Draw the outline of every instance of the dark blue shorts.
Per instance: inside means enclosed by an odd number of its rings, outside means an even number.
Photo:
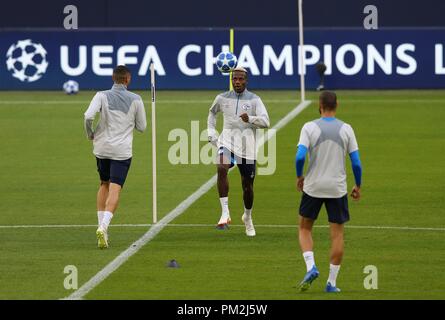
[[[324,202],[328,215],[328,222],[333,223],[342,224],[350,220],[349,212],[348,207],[348,203],[347,194],[340,198],[316,198],[309,195],[303,192],[299,211],[301,216],[314,220],[316,220]]]
[[[96,157],[97,167],[101,181],[105,182],[109,182],[118,184],[123,188],[131,163],[131,158],[124,160],[100,159]]]
[[[239,157],[226,148],[221,146],[218,151],[218,162],[220,155],[223,155],[223,164],[229,164],[231,169],[236,163],[240,172],[241,176],[248,178],[252,180],[255,178],[256,170],[256,160],[252,160]]]

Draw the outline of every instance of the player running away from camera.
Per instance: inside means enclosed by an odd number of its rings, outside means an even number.
[[[269,117],[265,106],[260,98],[246,89],[247,83],[247,70],[241,67],[236,67],[232,73],[232,83],[234,90],[229,91],[218,95],[209,110],[208,121],[208,140],[218,148],[217,163],[217,184],[222,212],[221,217],[217,225],[217,229],[226,229],[231,222],[228,197],[229,187],[228,176],[228,170],[236,164],[240,172],[243,192],[244,212],[242,219],[245,225],[247,236],[255,236],[256,232],[252,220],[252,210],[254,197],[253,186],[256,170],[256,154],[255,133],[257,128],[269,128]],[[216,131],[216,117],[218,112],[222,112],[224,120],[222,132],[218,138]]]
[[[297,189],[303,192],[299,210],[300,215],[299,226],[299,241],[307,269],[307,273],[299,286],[300,291],[306,291],[319,274],[315,264],[313,249],[312,229],[323,203],[326,207],[330,228],[331,248],[330,257],[330,269],[325,292],[341,292],[336,286],[336,281],[344,251],[344,225],[349,219],[345,162],[346,154],[349,154],[355,179],[355,185],[352,189],[351,198],[359,201],[361,193],[360,189],[362,170],[356,138],[351,126],[336,118],[337,98],[334,92],[324,91],[319,98],[319,110],[321,118],[307,123],[302,127],[296,155]],[[305,178],[303,174],[303,169],[307,152],[309,152],[309,166]]]
[[[127,90],[131,77],[129,69],[124,66],[118,66],[114,69],[112,78],[115,83],[110,90],[97,92],[85,113],[85,129],[89,140],[93,140],[94,152],[100,179],[100,185],[97,195],[97,205],[98,227],[96,233],[99,249],[108,248],[108,227],[118,206],[120,193],[126,179],[132,159],[132,144],[134,127],[142,133],[146,128],[146,116],[144,106],[140,96]],[[95,129],[93,129],[93,123],[96,113],[100,113],[100,119]]]

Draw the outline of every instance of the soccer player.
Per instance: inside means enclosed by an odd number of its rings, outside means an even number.
[[[125,182],[132,158],[132,144],[134,127],[142,133],[146,128],[146,116],[144,106],[140,96],[127,90],[131,77],[130,70],[125,66],[120,65],[114,69],[112,77],[114,84],[110,90],[97,92],[85,113],[85,129],[89,140],[93,140],[94,148],[93,152],[95,156],[100,179],[100,186],[97,195],[97,205],[98,227],[96,233],[99,249],[108,248],[108,227],[118,206],[120,192]],[[94,130],[93,121],[97,113],[100,113],[100,121]]]
[[[326,207],[330,227],[331,245],[329,277],[327,281],[326,292],[341,292],[336,286],[336,281],[344,251],[344,225],[349,219],[345,165],[345,155],[349,154],[355,179],[355,185],[352,189],[351,198],[359,201],[361,193],[360,189],[362,171],[356,137],[351,126],[335,118],[337,107],[337,98],[334,92],[325,91],[320,94],[319,101],[319,110],[321,118],[307,123],[302,127],[296,155],[297,189],[303,193],[300,205],[299,240],[304,259],[307,267],[307,272],[299,287],[301,291],[306,291],[319,274],[315,264],[313,249],[312,228],[323,203]],[[307,151],[309,151],[309,165],[306,178],[302,174]]]
[[[209,110],[208,121],[208,138],[211,143],[217,146],[218,150],[217,163],[217,184],[222,212],[221,217],[217,225],[217,229],[226,229],[231,222],[228,198],[229,185],[227,175],[230,168],[237,164],[240,173],[243,192],[244,212],[242,219],[245,225],[247,236],[255,236],[256,232],[252,220],[252,209],[254,196],[253,187],[256,169],[256,155],[255,134],[256,128],[269,128],[269,117],[266,109],[260,97],[250,92],[246,88],[248,81],[247,70],[241,67],[233,69],[232,78],[232,83],[234,90],[229,91],[218,95]],[[216,114],[222,111],[224,120],[223,130],[218,139],[215,129],[216,123]]]

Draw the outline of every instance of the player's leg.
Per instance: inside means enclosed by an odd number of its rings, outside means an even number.
[[[228,171],[230,167],[229,163],[228,165],[223,163],[224,159],[224,155],[220,155],[220,161],[222,162],[217,164],[217,184],[219,196],[220,198],[227,197],[228,197],[229,186],[228,175]]]
[[[97,207],[98,225],[100,225],[102,221],[105,209],[105,203],[108,196],[108,191],[110,176],[110,159],[100,159],[96,157],[97,170],[99,174],[100,180],[100,184],[99,189],[97,195]]]
[[[252,215],[252,210],[254,198],[254,192],[253,187],[255,175],[256,167],[256,162],[252,160],[241,159],[238,165],[239,170],[241,175],[241,180],[243,192],[244,212],[242,216],[242,221],[244,222],[246,229],[246,236],[255,236],[256,232],[253,224]]]
[[[106,200],[105,212],[109,212],[113,215],[117,209],[119,202],[120,193],[122,189],[122,187],[120,184],[111,182],[109,188],[108,196]]]
[[[233,164],[231,160],[231,155],[230,151],[223,147],[218,150],[217,163],[217,185],[221,207],[221,216],[217,226],[218,229],[226,229],[231,221],[229,208],[228,201],[229,183],[228,178],[228,172],[230,168]]]
[[[344,224],[330,223],[331,248],[330,255],[330,267],[329,276],[327,281],[326,292],[338,292],[341,290],[336,287],[336,281],[340,268],[344,252]]]
[[[97,195],[97,208],[98,224],[98,228],[96,232],[98,243],[98,247],[102,249],[108,247],[108,241],[107,243],[106,233],[101,226],[103,222],[105,213],[106,201],[108,197],[109,184],[110,176],[110,159],[102,159],[96,158],[97,170],[99,174],[101,183]]]
[[[330,270],[327,282],[326,289],[327,292],[341,292],[336,286],[336,281],[340,268],[344,252],[344,225],[349,219],[349,213],[347,199],[347,194],[344,197],[336,199],[329,199],[326,203],[326,208],[327,208],[330,226],[331,247],[330,256]]]
[[[110,181],[107,200],[106,198],[104,215],[101,223],[96,233],[100,244],[99,247],[102,248],[108,248],[108,228],[115,213],[119,204],[120,193],[122,189],[126,179],[131,163],[131,158],[126,160],[110,160]]]
[[[334,265],[339,265],[341,264],[344,252],[344,224],[330,223],[331,250],[330,253],[330,263]]]
[[[108,197],[109,186],[110,182],[108,181],[104,181],[100,180],[100,186],[97,195],[97,206],[98,222],[98,226],[101,224],[103,217],[105,209],[107,197]]]
[[[312,231],[315,220],[301,216],[299,218],[299,242],[301,250],[303,255],[308,252],[313,253],[313,243]],[[308,268],[307,266],[308,271],[315,265],[313,257],[313,254],[311,259],[304,257],[307,264],[309,262]]]
[[[340,268],[344,252],[344,225],[336,223],[330,223],[331,250],[330,251],[330,262],[329,275],[326,286],[326,292],[340,292],[340,290],[336,285],[336,281]]]
[[[241,176],[241,180],[243,192],[243,198],[244,208],[247,210],[251,211],[253,206],[254,195],[253,186],[254,179],[249,177],[243,176]]]
[[[314,223],[317,218],[323,202],[322,199],[312,197],[305,193],[303,193],[302,199],[300,204],[299,233],[299,241],[301,249],[306,266],[307,272],[302,281],[300,282],[299,287],[300,291],[304,291],[308,290],[312,283],[319,275],[318,269],[316,267],[313,249],[313,244],[312,231]]]

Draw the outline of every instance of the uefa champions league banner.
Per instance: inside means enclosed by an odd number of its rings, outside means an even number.
[[[126,64],[132,71],[132,89],[149,89],[149,65],[153,61],[157,74],[157,85],[159,89],[215,89],[222,90],[228,87],[228,77],[217,70],[214,58],[219,52],[229,50],[229,30],[147,30],[81,31],[0,31],[0,90],[14,90],[43,89],[60,90],[64,82],[75,79],[80,85],[80,89],[104,89],[110,87],[113,67],[119,64]],[[248,69],[250,76],[250,89],[299,89],[299,73],[305,71],[307,89],[315,89],[320,80],[315,65],[322,60],[327,68],[325,74],[325,86],[332,89],[353,88],[383,89],[398,88],[445,88],[445,29],[384,29],[369,31],[362,29],[305,29],[305,47],[299,48],[297,30],[280,30],[235,30],[234,52],[238,59],[238,64]],[[300,67],[298,59],[298,50],[302,50],[305,57],[305,67]]]

